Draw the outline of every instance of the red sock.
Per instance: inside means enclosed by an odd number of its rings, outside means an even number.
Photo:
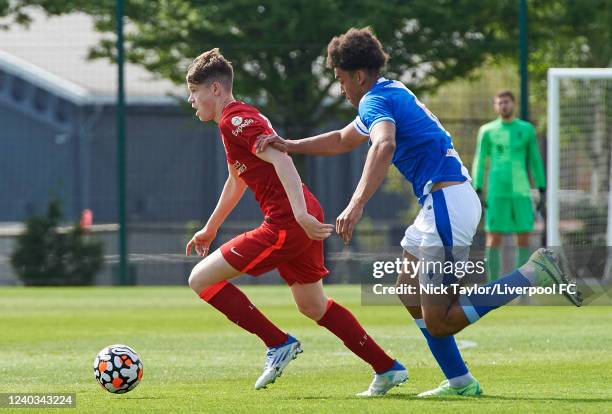
[[[392,367],[395,361],[385,353],[383,349],[370,337],[350,311],[329,298],[326,312],[323,316],[317,323],[326,328],[343,341],[344,345],[366,362],[372,366],[375,372],[380,373],[386,371]]]
[[[199,296],[222,313],[230,320],[242,328],[253,334],[257,335],[268,347],[272,347],[280,345],[288,340],[288,335],[280,330],[259,311],[250,301],[245,294],[232,284],[225,281],[210,286],[202,291]]]

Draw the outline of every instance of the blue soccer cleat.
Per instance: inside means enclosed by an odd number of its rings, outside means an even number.
[[[408,380],[408,371],[400,362],[396,360],[393,366],[388,370],[380,374],[375,374],[374,379],[367,390],[355,395],[363,397],[383,396],[392,388],[400,385]]]
[[[280,377],[285,367],[303,351],[300,342],[295,338],[288,334],[288,340],[284,343],[278,346],[268,348],[266,356],[267,360],[263,372],[256,382],[255,387],[256,390],[264,388],[269,384],[274,383],[277,377]]]

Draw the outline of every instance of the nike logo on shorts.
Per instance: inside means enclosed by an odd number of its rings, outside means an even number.
[[[235,247],[231,247],[230,250],[233,253],[241,257],[245,257],[244,256],[238,253],[235,249]]]

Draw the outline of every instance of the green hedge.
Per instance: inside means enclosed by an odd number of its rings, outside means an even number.
[[[32,216],[25,221],[25,230],[17,239],[16,247],[11,257],[11,263],[20,280],[27,286],[61,286],[90,285],[94,283],[96,274],[103,266],[103,244],[99,241],[94,241],[78,223],[66,231],[59,231],[58,227],[62,217],[61,207],[59,201],[51,201],[48,207],[47,214],[43,216]]]

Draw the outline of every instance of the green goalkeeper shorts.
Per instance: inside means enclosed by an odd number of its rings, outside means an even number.
[[[489,197],[487,200],[487,207],[485,211],[485,231],[495,233],[515,233],[532,232],[534,225],[534,214],[531,197]]]

